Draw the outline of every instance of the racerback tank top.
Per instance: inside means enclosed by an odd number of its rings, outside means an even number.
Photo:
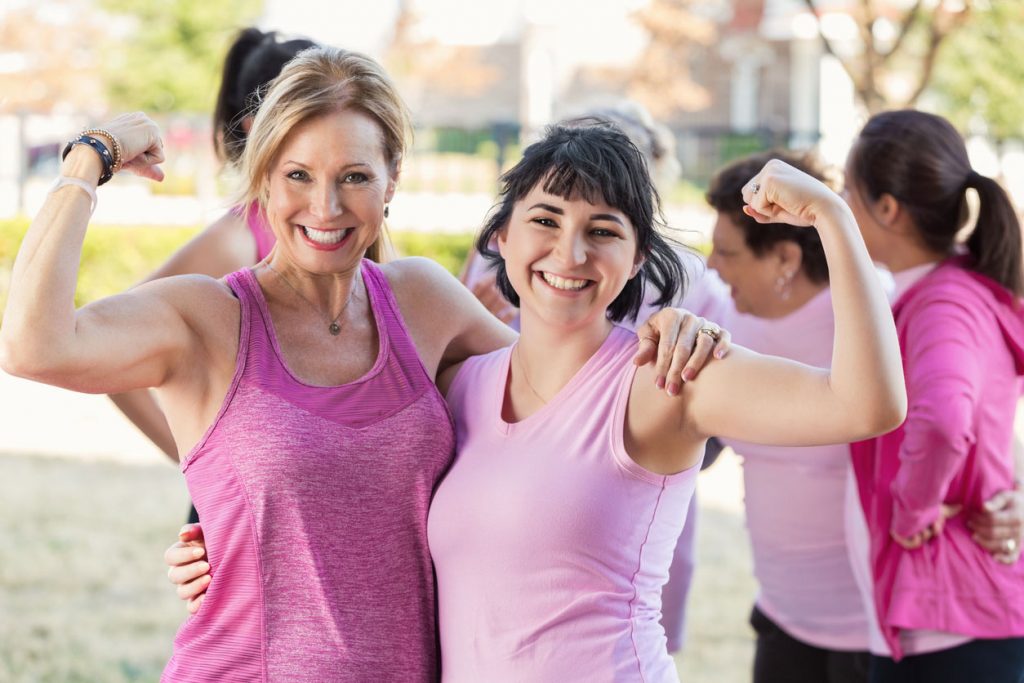
[[[437,678],[434,582],[426,538],[427,507],[436,483],[450,463],[454,440],[450,414],[418,357],[385,277],[374,263],[363,260],[361,270],[380,338],[378,356],[373,368],[361,378],[340,386],[313,386],[295,377],[284,361],[261,288],[249,268],[226,277],[241,304],[241,322],[236,374],[213,425],[183,462],[182,469],[203,523],[212,580],[200,611],[181,626],[163,681],[429,681]]]

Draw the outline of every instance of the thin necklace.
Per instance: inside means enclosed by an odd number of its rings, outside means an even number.
[[[320,311],[319,307],[307,298],[291,281],[278,271],[267,261],[264,265],[287,284],[298,296],[321,315],[328,321],[328,332],[333,336],[338,336],[341,330],[341,326],[338,322],[341,317],[354,297],[355,287],[350,293],[348,298],[337,315],[332,319],[327,318],[327,316]]]
[[[518,342],[514,348],[514,352],[523,370],[523,377],[528,387],[537,398],[541,400],[542,403],[546,405],[548,403],[548,399],[546,399],[535,389],[530,381],[528,371],[519,349],[520,349]]]

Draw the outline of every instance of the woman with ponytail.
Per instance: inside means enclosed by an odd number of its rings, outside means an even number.
[[[871,683],[922,681],[1012,683],[1024,681],[1024,564],[1020,562],[1020,527],[1007,526],[995,556],[972,540],[972,521],[996,493],[1016,489],[1012,428],[1024,372],[1024,276],[1020,225],[1008,197],[997,182],[972,170],[961,135],[941,117],[910,110],[872,116],[856,141],[847,163],[847,197],[872,256],[891,270],[896,282],[894,313],[901,346],[909,405],[907,421],[894,432],[852,446],[857,492],[850,495],[849,535],[854,555],[861,558],[859,582],[877,621],[872,640]],[[962,241],[971,191],[977,193],[979,208],[972,232]]]

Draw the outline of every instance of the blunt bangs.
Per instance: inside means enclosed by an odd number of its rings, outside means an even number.
[[[579,197],[590,203],[603,202],[623,212],[629,219],[635,231],[638,251],[644,262],[638,275],[630,280],[608,309],[609,318],[615,321],[635,318],[644,300],[645,284],[649,281],[659,293],[653,304],[662,306],[680,298],[686,283],[686,273],[669,241],[659,230],[666,228],[657,192],[650,178],[643,155],[624,133],[612,122],[594,118],[588,118],[549,127],[541,140],[527,147],[521,161],[500,177],[501,188],[498,199],[477,241],[477,250],[494,268],[499,289],[508,301],[518,308],[520,301],[508,278],[504,261],[498,251],[490,246],[499,232],[507,226],[515,204],[539,184],[546,193],[568,200]]]

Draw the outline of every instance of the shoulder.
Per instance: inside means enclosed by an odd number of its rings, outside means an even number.
[[[897,302],[896,307],[897,320],[902,319],[907,326],[921,321],[922,317],[939,315],[968,322],[975,322],[981,319],[981,314],[985,307],[978,304],[991,298],[991,292],[973,277],[971,273],[960,267],[951,265],[940,267],[923,279]]]
[[[380,265],[379,268],[387,280],[404,314],[412,310],[428,309],[436,312],[443,310],[453,313],[458,313],[463,309],[468,298],[472,299],[472,294],[450,273],[431,259],[423,257],[406,257]]]
[[[173,276],[145,283],[132,290],[141,296],[158,300],[174,308],[190,326],[198,329],[212,326],[219,327],[224,323],[237,325],[239,310],[238,300],[225,278],[217,279],[204,275],[191,274]]]
[[[199,236],[218,246],[225,252],[235,255],[237,261],[251,266],[255,262],[254,257],[257,253],[258,245],[243,208],[235,207],[226,212],[218,219],[209,225]]]
[[[255,263],[257,254],[257,245],[255,239],[242,218],[232,211],[228,211],[216,221],[205,228],[180,249],[164,264],[147,279],[152,280],[190,273],[198,273],[214,277],[218,277]]]
[[[439,391],[449,402],[453,402],[463,393],[459,389],[469,382],[490,386],[499,381],[500,371],[505,368],[506,357],[510,349],[506,347],[484,354],[471,356],[460,362],[452,364],[439,373],[436,383]]]
[[[406,287],[422,287],[441,288],[459,284],[457,279],[435,261],[425,257],[414,256],[396,259],[378,266],[393,288]]]

